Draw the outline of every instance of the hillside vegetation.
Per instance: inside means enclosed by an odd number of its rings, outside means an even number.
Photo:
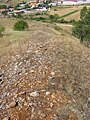
[[[85,8],[84,6],[80,13],[80,17],[81,19],[75,23],[73,30],[73,34],[78,38],[79,38],[81,42],[86,44],[88,47],[90,44],[90,9],[87,9],[86,5]]]

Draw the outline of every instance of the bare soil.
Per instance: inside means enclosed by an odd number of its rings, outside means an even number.
[[[11,43],[6,46],[4,44],[2,49],[0,47],[0,114],[1,120],[6,117],[11,120],[89,120],[90,116],[89,111],[90,113],[90,49],[86,47],[79,43],[79,40],[70,35],[67,30],[63,29],[59,31],[54,30],[56,24],[53,24],[38,22],[33,21],[33,22],[28,21],[30,31],[16,32],[11,29],[14,23],[11,19],[7,22],[2,24],[8,25],[8,23],[12,23],[9,28],[9,32],[11,32],[10,36],[7,36],[5,41],[5,35],[0,40],[4,40],[4,42],[9,41],[13,35],[16,36],[17,40],[13,42],[14,37],[12,37]],[[6,33],[8,29],[7,26]]]

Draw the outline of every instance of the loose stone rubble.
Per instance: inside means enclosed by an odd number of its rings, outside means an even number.
[[[69,43],[64,44],[66,43],[62,40],[58,42],[41,42],[30,44],[28,46],[26,50],[26,51],[13,54],[5,58],[5,56],[1,57],[0,60],[0,115],[1,119],[0,120],[89,120],[90,116],[89,112],[90,110],[89,108],[90,104],[89,88],[90,78],[90,54],[89,50],[86,50],[85,53],[81,52],[81,48],[77,50],[73,44],[74,43],[70,42],[70,46],[68,46]]]

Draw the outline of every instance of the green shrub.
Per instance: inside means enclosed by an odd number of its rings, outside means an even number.
[[[38,12],[36,13],[34,14],[36,15],[47,15],[47,12]]]
[[[16,22],[14,26],[14,30],[22,31],[28,29],[28,25],[26,21],[21,20],[17,22]]]
[[[59,15],[57,14],[53,14],[55,15],[50,15],[49,18],[51,22],[57,22],[59,18]]]
[[[2,11],[3,16],[4,15],[7,15],[7,11]]]
[[[61,28],[60,27],[56,25],[54,29],[57,31],[59,31],[63,29]]]
[[[40,15],[42,14],[38,12],[36,13],[34,14],[36,15]]]
[[[54,10],[55,11],[57,11],[56,7]]]
[[[74,20],[70,20],[69,23],[73,23],[73,25],[76,21],[73,19]]]
[[[31,20],[41,21],[45,22],[47,19],[48,18],[40,17],[32,17]]]
[[[67,23],[73,24],[77,21],[73,20],[68,21],[63,18],[57,21],[60,23],[62,23],[69,24]]]
[[[63,23],[67,23],[69,22],[63,19],[62,18],[60,22]]]
[[[17,14],[17,16],[15,17],[19,18],[23,18],[22,14]]]
[[[0,9],[6,9],[8,7],[5,5],[0,5]]]

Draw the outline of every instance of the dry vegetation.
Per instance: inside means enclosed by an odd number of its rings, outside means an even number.
[[[89,112],[90,100],[90,49],[80,44],[78,39],[74,38],[71,34],[71,26],[57,25],[62,28],[58,32],[54,29],[56,25],[54,24],[45,23],[32,21],[27,21],[29,25],[29,31],[17,32],[12,30],[13,25],[18,20],[14,19],[0,18],[0,24],[4,25],[6,29],[5,34],[0,40],[0,97],[1,95],[0,102],[1,106],[0,107],[0,113],[1,119],[6,117],[10,117],[10,120],[89,120],[90,116]],[[69,28],[69,32],[67,29],[65,28]]]
[[[51,9],[50,14],[58,14],[60,16],[64,16],[62,15],[72,12],[70,11],[79,10],[81,9],[81,7],[73,6],[74,7],[69,6],[67,7],[63,7],[65,8],[61,7]],[[79,15],[80,17],[79,13],[80,12],[76,13],[72,14],[74,15],[67,16],[71,18],[71,19],[75,19],[75,20],[79,19]],[[76,14],[78,14],[77,18],[76,19]],[[75,18],[74,16],[75,14]]]
[[[74,20],[80,20],[80,12],[77,12],[71,15],[66,17],[65,20],[69,20],[68,21],[73,19]]]
[[[57,15],[62,16],[66,14],[71,12],[72,11],[79,10],[79,11],[64,18],[66,20],[79,20],[80,18],[80,10],[84,7],[82,6],[59,6],[57,7],[53,7],[49,12],[49,14],[59,14]],[[86,6],[89,7],[90,7],[90,6]]]

